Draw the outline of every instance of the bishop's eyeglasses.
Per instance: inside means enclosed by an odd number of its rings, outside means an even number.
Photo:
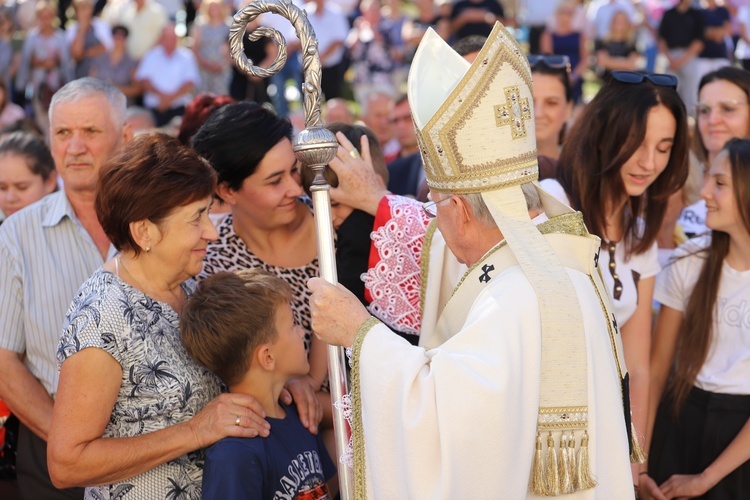
[[[437,205],[446,201],[452,200],[450,196],[441,200],[435,201],[429,201],[422,204],[423,209],[425,214],[430,218],[435,218],[437,215]]]

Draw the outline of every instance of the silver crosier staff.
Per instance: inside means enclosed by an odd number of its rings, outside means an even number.
[[[294,138],[293,149],[303,166],[312,168],[315,175],[311,188],[316,225],[321,276],[330,283],[337,283],[329,188],[323,174],[324,168],[336,155],[339,145],[334,134],[322,126],[320,103],[321,87],[321,66],[316,37],[305,11],[297,7],[289,0],[255,0],[234,15],[229,37],[230,51],[239,68],[253,76],[265,78],[277,73],[286,62],[287,52],[285,39],[276,29],[260,27],[252,31],[248,37],[254,42],[264,36],[272,38],[279,46],[277,58],[267,69],[254,66],[244,53],[243,40],[247,25],[263,13],[269,12],[281,15],[292,23],[302,46],[304,81],[302,85],[305,122],[306,128]],[[328,345],[328,363],[331,394],[334,402],[339,402],[348,391],[343,348]],[[338,457],[342,457],[349,443],[350,430],[340,405],[333,405],[333,419]],[[338,473],[341,499],[348,500],[353,497],[353,470],[339,459]]]

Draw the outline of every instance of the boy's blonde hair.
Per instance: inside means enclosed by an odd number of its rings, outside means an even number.
[[[186,303],[180,316],[180,329],[182,341],[187,351],[197,362],[215,373],[229,386],[240,382],[249,368],[252,355],[256,348],[262,344],[274,342],[278,335],[275,326],[276,311],[279,306],[290,306],[292,295],[291,287],[283,280],[257,268],[233,272],[220,272],[202,281]]]

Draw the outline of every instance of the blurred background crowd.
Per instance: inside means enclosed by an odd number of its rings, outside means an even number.
[[[464,54],[477,51],[496,20],[505,23],[528,53],[565,56],[570,90],[566,98],[573,111],[562,116],[569,127],[612,70],[640,70],[672,73],[680,78],[679,93],[693,117],[701,76],[726,65],[750,66],[750,8],[745,0],[589,0],[463,0],[454,2],[443,0],[315,0],[298,6],[306,10],[318,37],[323,68],[324,115],[326,122],[362,122],[372,129],[383,147],[387,163],[416,153],[416,145],[404,92],[410,62],[425,29],[432,28]],[[232,14],[244,5],[225,0],[184,1],[178,0],[44,0],[6,1],[0,10],[0,125],[5,131],[21,129],[47,134],[49,100],[56,90],[72,79],[90,75],[115,84],[128,98],[128,120],[139,130],[157,127],[176,136],[191,98],[202,93],[231,97],[234,101],[252,100],[270,107],[281,117],[289,117],[297,131],[303,128],[301,102],[302,66],[300,44],[290,24],[279,16],[264,13],[250,27],[262,25],[277,28],[288,41],[288,60],[281,72],[266,80],[246,76],[231,60],[227,39]],[[267,67],[276,57],[277,47],[269,38],[244,41],[246,56],[258,66]],[[559,144],[543,136],[540,153],[556,158]],[[416,195],[420,179],[413,175],[410,184],[393,192]],[[548,107],[537,103],[537,114],[544,115]]]

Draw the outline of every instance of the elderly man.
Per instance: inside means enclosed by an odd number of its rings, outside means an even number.
[[[65,314],[80,285],[114,253],[93,209],[99,169],[133,135],[125,123],[126,98],[117,88],[93,78],[83,78],[66,84],[54,96],[49,110],[51,151],[58,172],[64,182],[63,189],[20,211],[0,226],[0,325],[0,396],[21,421],[17,458],[18,483],[24,498],[82,498],[83,490],[58,490],[50,483],[46,462],[46,443],[58,379],[56,352]]]
[[[394,98],[388,93],[380,91],[372,91],[366,95],[361,103],[361,118],[365,125],[372,130],[378,140],[383,151],[384,156],[387,164],[398,156],[400,146],[398,140],[394,137],[395,133],[393,124],[391,118],[394,108]]]
[[[352,347],[353,451],[355,498],[453,499],[458,498],[530,498],[563,495],[576,499],[633,498],[629,462],[627,381],[618,332],[597,266],[600,241],[587,233],[579,215],[554,200],[534,183],[537,173],[530,67],[514,38],[498,22],[473,65],[453,51],[430,29],[413,59],[409,80],[409,97],[433,201],[424,206],[425,213],[437,219],[424,230],[411,201],[390,197],[375,202],[377,209],[392,207],[391,220],[373,233],[374,244],[384,250],[368,285],[374,297],[388,296],[375,313],[388,322],[407,320],[421,331],[419,346],[411,346],[370,314],[346,290],[317,278],[310,280],[313,329],[325,342]],[[419,291],[420,316],[406,317],[392,280],[399,280],[413,248],[419,248],[424,281],[405,289]],[[332,165],[339,175],[339,193],[352,187],[347,169],[360,162],[343,151]],[[358,208],[373,210],[373,200],[383,192],[356,193]],[[459,261],[468,267],[459,281],[453,272]],[[421,229],[425,244],[416,244]]]
[[[163,29],[159,45],[148,51],[141,61],[136,71],[135,77],[144,87],[144,106],[153,112],[157,128],[165,125],[171,121],[174,117],[183,115],[186,107],[192,98],[192,92],[201,80],[198,66],[193,52],[186,48],[179,46],[174,24],[168,23]]]

